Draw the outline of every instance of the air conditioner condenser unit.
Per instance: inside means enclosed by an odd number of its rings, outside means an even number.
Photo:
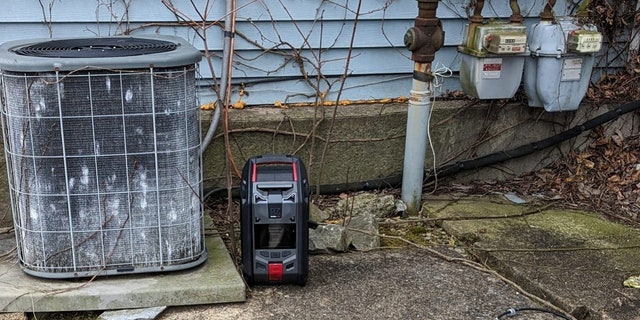
[[[196,90],[196,65],[201,59],[201,52],[179,37],[149,35],[148,36],[28,40],[8,42],[0,46],[0,73],[2,96],[2,123],[8,178],[19,259],[25,273],[46,278],[64,278],[177,270],[188,268],[204,262],[207,255],[204,243],[203,212],[200,198],[202,191],[201,138]]]

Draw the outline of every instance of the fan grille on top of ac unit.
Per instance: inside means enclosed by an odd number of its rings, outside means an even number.
[[[143,38],[132,38],[108,37],[106,38],[89,38],[69,39],[53,40],[39,43],[15,49],[14,52],[19,55],[37,57],[66,58],[90,58],[121,57],[160,53],[172,51],[177,48],[177,44],[167,41]]]

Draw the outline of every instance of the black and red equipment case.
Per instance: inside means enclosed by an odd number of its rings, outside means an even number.
[[[309,206],[309,182],[304,164],[298,157],[290,155],[263,155],[249,158],[243,169],[241,187],[241,237],[243,274],[248,284],[274,284],[293,283],[305,286],[308,276]]]

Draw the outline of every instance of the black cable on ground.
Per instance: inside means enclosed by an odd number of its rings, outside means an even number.
[[[525,307],[521,308],[511,308],[496,317],[495,319],[498,320],[505,317],[505,316],[512,317],[516,316],[519,312],[528,311],[544,313],[550,314],[563,319],[570,320],[572,320],[570,318],[565,315],[562,314],[551,310],[541,308],[529,307]]]
[[[477,158],[460,161],[454,164],[446,165],[440,167],[435,170],[438,178],[449,176],[463,171],[477,169],[508,160],[522,157],[558,144],[569,139],[576,137],[580,134],[608,122],[616,119],[622,115],[640,109],[640,100],[636,100],[617,107],[616,108],[572,128],[550,137],[534,142],[523,145],[510,150],[498,152]],[[341,192],[371,190],[386,188],[396,188],[401,186],[402,182],[402,173],[398,173],[382,178],[368,180],[349,183],[345,183],[325,185],[320,185],[320,190],[316,190],[312,187],[312,193],[329,194],[336,194]],[[226,193],[226,188],[220,188],[216,189],[206,189],[204,199],[217,194]],[[425,172],[425,182],[433,180],[435,177],[431,175],[426,176],[432,172]],[[240,196],[235,187],[232,192],[234,198]]]

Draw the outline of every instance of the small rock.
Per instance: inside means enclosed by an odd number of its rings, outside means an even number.
[[[404,213],[408,208],[404,201],[400,200],[397,200],[395,203],[396,214],[397,213]]]
[[[630,277],[623,282],[624,286],[634,288],[640,288],[640,276],[633,276],[631,277]]]
[[[376,217],[372,214],[365,214],[353,217],[346,222],[347,232],[351,239],[351,245],[358,250],[369,250],[377,248],[380,246],[380,238],[378,235],[378,223]]]
[[[330,218],[330,215],[319,208],[314,204],[312,202],[309,206],[309,220],[316,222],[321,222],[326,220]]]
[[[396,213],[396,203],[395,198],[391,195],[382,195],[370,193],[363,193],[358,195],[344,199],[342,199],[338,202],[333,211],[336,215],[345,217],[350,216],[358,216],[364,214],[372,214],[379,218],[387,217]]]
[[[344,252],[348,251],[351,240],[348,236],[343,227],[335,224],[329,224],[325,225],[319,225],[317,229],[309,229],[309,252],[329,252],[333,251]]]
[[[133,309],[126,309],[122,310],[106,311],[101,314],[98,318],[100,320],[153,320],[168,307],[164,306],[159,306],[161,307],[156,307]]]
[[[527,201],[523,199],[516,194],[512,192],[510,192],[504,194],[505,198],[510,201],[517,204],[523,204],[527,202]]]

